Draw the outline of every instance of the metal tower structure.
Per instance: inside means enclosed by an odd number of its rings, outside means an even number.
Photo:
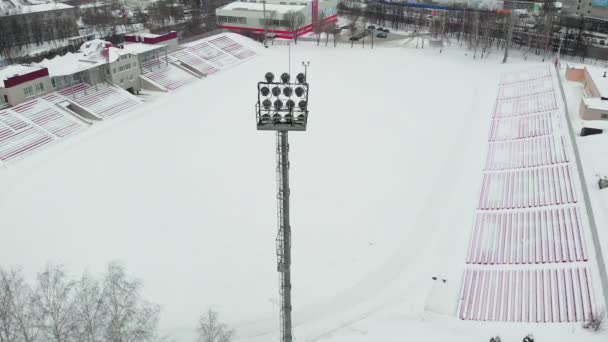
[[[279,82],[274,82],[274,75],[270,72],[265,75],[266,82],[258,82],[258,100],[256,106],[256,122],[258,130],[267,130],[276,131],[277,139],[276,151],[277,157],[277,199],[278,231],[276,239],[277,269],[279,276],[279,291],[281,303],[280,312],[280,326],[281,342],[293,342],[291,313],[292,309],[291,296],[291,245],[289,167],[289,152],[288,131],[305,131],[307,126],[308,110],[308,93],[309,87],[304,73],[297,74],[297,83],[290,83],[290,77],[289,73],[283,73]]]

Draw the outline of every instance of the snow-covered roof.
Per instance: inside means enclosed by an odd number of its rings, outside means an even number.
[[[14,64],[0,69],[0,87],[4,87],[4,83],[2,81],[14,76],[19,76],[27,74],[38,70],[43,69],[43,67],[34,65],[24,65]]]
[[[586,68],[588,73],[592,79],[593,83],[595,84],[599,92],[602,97],[608,97],[608,69],[602,68],[591,67],[587,66]],[[605,74],[607,77],[604,77]]]
[[[163,48],[166,45],[159,44],[155,45],[151,44],[135,43],[128,43],[130,44],[125,44],[123,48],[119,50],[122,50],[128,53],[137,54],[155,50]]]
[[[45,3],[43,4],[25,6],[14,8],[4,10],[0,15],[14,15],[32,13],[60,10],[71,9],[75,7],[61,3]]]
[[[229,4],[221,8],[221,10],[235,10],[252,11],[256,11],[263,12],[264,8],[263,3],[255,3],[241,2],[237,1]],[[297,12],[307,7],[303,5],[274,4],[269,4],[267,3],[265,7],[266,11],[275,11],[280,14],[289,13],[287,12],[293,11]]]
[[[583,101],[586,106],[591,109],[605,110],[608,111],[608,100],[603,100],[600,98],[587,98],[583,97]]]
[[[58,76],[71,75],[97,66],[103,64],[103,60],[93,60],[89,59],[82,53],[68,53],[62,56],[57,56],[52,59],[45,59],[37,65],[48,68],[49,74],[51,76]]]

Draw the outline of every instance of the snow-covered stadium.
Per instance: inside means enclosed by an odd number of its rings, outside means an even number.
[[[236,341],[275,341],[279,333],[275,241],[276,231],[275,136],[255,129],[256,85],[267,72],[303,72],[302,61],[311,61],[306,74],[310,87],[308,131],[291,133],[292,264],[294,335],[296,341],[484,341],[498,333],[506,341],[518,341],[530,332],[540,341],[599,341],[606,336],[589,334],[580,325],[605,311],[605,263],[601,248],[606,249],[606,196],[595,192],[593,176],[605,161],[589,166],[593,146],[581,142],[581,159],[571,126],[581,89],[563,79],[563,70],[551,63],[518,59],[503,65],[498,54],[475,60],[462,49],[414,49],[405,38],[372,48],[322,46],[312,42],[267,47],[234,33],[224,33],[182,46],[142,74],[150,89],[136,96],[113,84],[75,85],[0,111],[0,209],[2,240],[1,265],[19,265],[29,279],[48,262],[63,264],[73,274],[101,272],[110,261],[118,260],[145,283],[144,296],[162,307],[160,330],[179,341],[192,340],[197,316],[208,307],[216,308],[236,331]]]

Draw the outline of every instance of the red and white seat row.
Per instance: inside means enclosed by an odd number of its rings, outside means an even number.
[[[529,96],[502,100],[497,100],[494,115],[495,118],[500,118],[514,116],[524,115],[542,112],[555,110],[558,108],[555,96],[556,96],[554,91],[548,92]]]
[[[204,41],[187,46],[186,50],[203,59],[210,62],[221,69],[234,64],[238,61],[232,56]]]
[[[506,84],[501,85],[498,89],[498,99],[502,100],[515,98],[550,92],[554,90],[553,85],[553,79],[550,77],[544,77],[528,81]]]
[[[488,172],[484,174],[478,209],[484,210],[493,209],[506,209],[527,208],[576,203],[577,199],[576,191],[574,186],[571,168],[569,164],[564,164],[546,167],[533,168],[503,172]]]
[[[209,40],[210,43],[216,46],[222,50],[232,55],[241,60],[249,58],[255,55],[255,52],[251,50],[246,48],[232,39],[226,36],[221,36]]]
[[[531,269],[506,270],[502,269],[469,269],[465,270],[458,311],[459,317],[464,320],[519,322],[577,322],[586,321],[597,315],[592,282],[589,269],[585,267],[573,267],[575,268]]]
[[[487,170],[498,170],[533,167],[568,162],[569,158],[565,145],[564,137],[555,135],[547,135],[536,138],[530,138],[508,141],[503,141],[489,142],[489,146],[485,168]]]
[[[144,76],[156,83],[170,90],[174,90],[180,88],[197,80],[196,77],[186,72],[171,64],[166,60],[159,63],[155,61],[148,62],[143,66]]]
[[[489,134],[488,141],[496,141],[522,139],[541,136],[553,133],[561,127],[556,112],[551,111],[531,115],[494,119],[492,120]]]
[[[43,100],[36,99],[31,101],[21,104],[12,108],[13,110],[42,128],[47,131],[60,138],[67,136],[82,130],[86,127],[84,124],[64,111]]]
[[[200,72],[206,76],[214,73],[220,70],[209,63],[197,56],[187,51],[187,48],[170,54],[169,57],[179,62],[184,63]]]
[[[47,144],[53,141],[53,137],[49,134],[20,118],[16,115],[8,110],[0,111],[0,161],[5,162],[24,155],[37,149],[42,146]]]
[[[523,211],[504,211],[500,212],[488,211],[477,213],[469,246],[466,263],[473,264],[495,265],[502,264],[527,264],[577,262],[588,260],[588,255],[581,215],[578,207],[564,207]]]
[[[136,106],[140,105],[142,102],[134,96],[122,89],[105,83],[101,83],[94,86],[90,86],[85,84],[81,84],[77,86],[80,90],[76,94],[71,87],[60,91],[61,95],[69,96],[70,100],[99,116],[104,117],[108,117],[116,115],[131,109]]]
[[[551,76],[551,70],[549,65],[537,67],[530,69],[516,72],[504,73],[501,77],[500,85],[522,82],[544,78]]]

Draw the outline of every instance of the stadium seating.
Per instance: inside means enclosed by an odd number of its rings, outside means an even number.
[[[164,87],[169,90],[175,90],[193,82],[197,80],[196,77],[168,62],[168,60],[163,58],[160,62],[152,61],[148,62],[142,66],[143,70],[143,76]]]
[[[0,112],[0,161],[6,162],[31,152],[53,141],[53,137],[46,132],[23,119],[10,110],[4,110]]]
[[[101,83],[94,86],[90,86],[84,82],[75,86],[64,89],[59,92],[62,95],[93,113],[101,117],[110,117],[127,111],[143,103],[133,95],[122,89],[106,83]]]
[[[11,109],[45,130],[51,133],[57,137],[62,138],[77,132],[85,128],[84,124],[64,111],[43,100],[33,100],[14,107]]]
[[[588,267],[589,253],[587,249],[588,221],[583,203],[579,202],[579,190],[581,186],[570,150],[569,133],[564,123],[565,115],[560,108],[552,69],[548,66],[503,75],[488,135],[488,148],[482,177],[478,204],[469,241],[458,312],[459,318],[467,320],[523,322],[562,322],[585,321],[597,315],[591,277],[593,268]]]
[[[232,39],[226,36],[221,36],[210,39],[209,42],[223,51],[228,53],[240,60],[243,60],[251,57],[255,55],[255,52],[251,50],[246,48]]]

